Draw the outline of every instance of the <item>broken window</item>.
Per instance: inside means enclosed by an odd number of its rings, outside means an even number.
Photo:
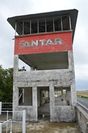
[[[58,106],[67,106],[68,105],[69,106],[70,105],[71,97],[71,92],[69,87],[55,87],[54,91],[55,101],[55,105]]]
[[[32,106],[32,88],[30,87],[21,87],[23,88],[19,88],[19,96],[18,101],[19,99],[19,105],[20,105],[23,106],[21,105],[26,106]]]

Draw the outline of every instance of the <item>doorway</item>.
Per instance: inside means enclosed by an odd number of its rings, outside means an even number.
[[[40,119],[49,120],[50,118],[50,102],[49,91],[49,87],[39,87],[37,88],[37,92],[38,106],[38,119]]]

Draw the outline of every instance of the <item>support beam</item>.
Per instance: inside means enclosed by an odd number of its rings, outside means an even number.
[[[49,87],[50,95],[50,121],[54,121],[55,115],[55,102],[54,91],[54,87],[52,83],[51,83]]]
[[[37,121],[38,117],[37,106],[37,87],[34,86],[32,89],[33,91],[32,90],[33,97],[33,101],[32,99],[33,103],[33,105],[34,115],[35,113],[34,117],[34,121]]]

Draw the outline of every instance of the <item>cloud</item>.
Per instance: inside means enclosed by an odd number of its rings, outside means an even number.
[[[88,9],[88,1],[86,0],[81,1],[79,0],[60,0],[62,1],[56,0],[34,0],[8,0],[1,0],[0,3],[0,42],[0,55],[1,59],[0,60],[0,64],[7,68],[8,67],[12,67],[13,65],[13,57],[14,49],[13,51],[14,43],[12,39],[14,38],[14,31],[7,21],[7,18],[13,16],[21,15],[26,14],[38,13],[43,12],[60,10],[77,8],[79,11],[77,23],[76,30],[74,38],[74,45],[73,43],[74,53],[75,70],[76,80],[76,87],[79,88],[88,88],[88,82],[87,84],[88,75],[87,67],[88,69],[88,41],[87,37],[88,31],[88,13],[87,15]]]

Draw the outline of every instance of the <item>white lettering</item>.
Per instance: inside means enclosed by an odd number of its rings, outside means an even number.
[[[31,46],[38,46],[38,40],[34,41],[31,42]]]
[[[45,45],[45,40],[43,39],[44,40],[39,40],[39,45],[43,45],[41,46]]]
[[[46,42],[46,45],[52,45],[53,43],[54,42],[50,39],[49,38]]]
[[[60,38],[56,38],[55,40],[55,44],[62,44],[62,40]]]
[[[45,39],[47,40],[43,39],[41,40],[37,40],[33,41],[35,40],[30,41],[26,41],[20,42],[20,45],[24,47],[30,47],[37,46],[42,45],[40,46],[49,45],[61,45],[63,42],[63,40],[59,38],[54,38],[56,39]]]

